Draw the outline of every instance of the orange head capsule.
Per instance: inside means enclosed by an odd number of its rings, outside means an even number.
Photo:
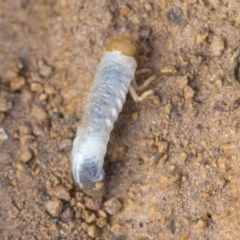
[[[106,51],[110,51],[111,52],[115,51],[119,52],[123,55],[128,56],[133,56],[135,53],[138,47],[138,45],[136,43],[132,42],[130,38],[116,38],[109,42],[107,46]]]

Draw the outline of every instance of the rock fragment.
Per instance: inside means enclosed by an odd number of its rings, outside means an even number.
[[[102,200],[101,198],[97,198],[93,199],[87,196],[87,197],[84,198],[85,205],[88,209],[93,211],[97,211],[101,208],[102,204]]]
[[[39,69],[39,73],[42,77],[49,78],[52,74],[52,67],[49,66],[43,63],[41,63],[39,67],[40,67]]]
[[[45,203],[45,208],[48,213],[53,217],[58,217],[60,214],[62,210],[63,205],[61,201],[57,199],[53,199]]]
[[[18,78],[14,78],[11,82],[10,84],[10,88],[14,91],[20,90],[25,84],[26,82],[24,78],[22,77],[16,77]]]
[[[91,225],[87,228],[87,232],[89,236],[95,239],[95,238],[99,236],[99,231],[95,225]]]
[[[0,128],[0,142],[6,141],[8,139],[8,135],[7,134],[3,128]]]
[[[46,120],[48,116],[47,115],[46,111],[42,108],[38,106],[34,105],[32,109],[32,113],[31,113],[33,118],[38,122],[41,123]]]
[[[49,196],[59,199],[69,202],[71,198],[69,193],[66,188],[61,185],[58,186],[49,190],[48,192]]]
[[[41,84],[37,82],[33,82],[32,84],[31,82],[30,88],[32,92],[41,92],[42,88],[42,85]]]
[[[118,199],[114,197],[110,199],[104,203],[104,209],[108,214],[113,215],[119,212],[120,209],[122,205],[118,200]]]
[[[0,112],[6,112],[12,108],[12,103],[4,100],[2,101],[0,98]]]
[[[67,207],[61,214],[61,216],[60,216],[62,221],[65,222],[70,222],[68,221],[72,220],[73,216],[73,212],[71,208]]]
[[[212,54],[212,55],[216,57],[221,56],[222,52],[223,51],[225,46],[224,42],[221,37],[215,36],[214,37],[211,43],[210,50]]]
[[[31,160],[32,156],[32,152],[28,149],[24,149],[24,151],[23,149],[20,156],[20,160],[25,163],[29,162]]]

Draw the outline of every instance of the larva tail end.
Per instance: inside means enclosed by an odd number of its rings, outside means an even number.
[[[88,195],[95,197],[99,197],[104,195],[105,191],[105,187],[103,181],[98,181],[100,182],[94,182],[96,183],[90,182],[84,183],[83,187],[82,185],[82,190]]]
[[[132,56],[136,53],[138,46],[137,44],[133,42],[130,38],[117,38],[115,39],[114,39],[108,43],[106,50],[111,52],[116,51],[120,52],[123,55],[128,56]]]
[[[104,178],[105,174],[103,169],[102,168],[101,164],[96,164],[96,162],[91,159],[85,159],[85,160],[80,166],[79,164],[79,168],[76,168],[76,172],[73,171],[73,175],[76,182],[83,191],[87,194],[93,196],[100,196],[104,195],[105,190],[104,187]]]

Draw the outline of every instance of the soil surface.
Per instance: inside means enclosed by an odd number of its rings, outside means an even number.
[[[240,139],[240,51],[239,38],[240,16],[240,2],[236,0],[188,0],[180,1],[154,0],[150,1],[70,0],[2,0],[0,4],[0,203],[0,239],[80,239],[128,240],[195,239],[228,240],[240,238],[240,162],[238,150]],[[76,187],[72,179],[69,159],[73,139],[82,117],[86,100],[94,75],[107,43],[114,37],[129,36],[140,43],[142,51],[138,57],[139,67],[149,67],[157,78],[148,88],[154,90],[154,95],[136,104],[129,95],[114,127],[105,161],[106,177],[105,182],[106,192],[104,197],[89,197]],[[136,79],[140,84],[148,75]]]

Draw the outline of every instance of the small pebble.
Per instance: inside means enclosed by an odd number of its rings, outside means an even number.
[[[122,205],[118,200],[118,199],[114,197],[110,199],[104,203],[104,209],[108,214],[113,215],[119,212],[119,211],[122,206]]]
[[[50,103],[49,101],[50,106],[58,108],[60,105],[61,107],[62,100],[63,100],[61,96],[59,95],[55,95],[57,96],[52,96],[50,99]]]
[[[72,141],[69,139],[63,139],[60,143],[59,148],[60,150],[65,151],[69,150],[72,146]]]
[[[3,69],[2,79],[0,79],[4,82],[2,83],[8,83],[14,79],[18,77],[18,73],[21,68],[22,70],[23,65],[22,64],[19,60],[13,60],[9,62],[7,67],[4,71]]]
[[[166,153],[168,149],[168,143],[165,141],[158,141],[156,144],[157,147],[159,152],[162,153]]]
[[[88,196],[84,198],[85,206],[89,209],[93,211],[97,211],[101,208],[102,204],[102,199],[100,198],[94,198],[94,200]]]
[[[27,150],[24,150],[21,152],[20,159],[22,162],[26,163],[30,161],[32,157],[32,153],[29,149],[25,149]]]
[[[23,149],[26,145],[27,147],[29,143],[33,140],[33,136],[29,134],[30,135],[20,135],[20,136],[19,140],[22,147]]]
[[[176,24],[184,26],[186,23],[185,19],[183,17],[183,12],[181,8],[177,7],[170,9],[167,13],[167,17],[169,21],[176,23]]]
[[[184,88],[184,96],[185,100],[192,100],[192,99],[194,95],[194,91],[191,87],[187,86]]]
[[[68,207],[62,212],[60,217],[63,222],[70,222],[68,221],[72,220],[73,216],[73,212],[71,208]]]
[[[48,97],[47,94],[43,93],[39,95],[39,100],[41,101],[45,101],[47,98]]]
[[[56,223],[54,222],[52,222],[51,224],[50,222],[49,229],[50,234],[58,235],[58,228]]]
[[[85,205],[80,202],[77,202],[76,206],[80,209],[85,210],[86,206],[85,208]]]
[[[98,216],[103,218],[107,218],[107,216],[106,212],[101,209],[97,211]]]
[[[141,22],[140,17],[136,12],[135,14],[133,10],[132,13],[128,14],[131,16],[130,19],[132,23],[137,25],[141,25]]]
[[[211,43],[210,50],[213,56],[217,56],[215,57],[221,56],[223,50],[225,46],[224,42],[221,37],[215,36],[214,37]]]
[[[42,126],[37,124],[33,124],[32,127],[33,128],[32,131],[34,136],[41,137],[39,136],[44,137],[45,135],[45,134],[44,130]]]
[[[170,114],[172,109],[172,105],[169,103],[165,105],[164,108],[166,114]]]
[[[31,82],[30,88],[32,92],[40,92],[42,89],[42,85],[40,83],[34,82],[32,84]]]
[[[195,228],[200,229],[205,229],[207,226],[207,222],[205,220],[201,219],[199,220],[198,221],[194,226]]]
[[[135,121],[137,120],[139,115],[138,116],[138,112],[134,112],[131,116],[131,118],[134,122]]]
[[[4,78],[8,80],[11,80],[17,77],[17,73],[11,70],[7,70],[4,74]]]
[[[223,83],[221,79],[216,79],[214,82],[214,84],[215,88],[220,90],[222,87]]]
[[[87,228],[87,232],[90,237],[94,238],[99,237],[99,231],[95,225],[91,225]]]
[[[151,35],[152,29],[150,27],[146,26],[142,26],[139,31],[138,36],[136,36],[136,39],[140,38],[139,37],[143,39],[149,39]],[[140,67],[143,63],[144,66],[145,62],[144,64],[144,58],[146,62],[147,61],[148,61],[147,55],[148,55],[152,52],[152,48],[148,45],[143,44],[143,46],[144,50],[143,48],[144,55],[139,57],[138,61],[140,61],[139,63]]]
[[[99,218],[98,220],[97,218],[96,225],[100,228],[102,228],[106,226],[107,224],[107,222],[105,218]]]
[[[189,237],[189,233],[184,233],[180,235],[180,240],[186,240],[191,239]]]
[[[53,199],[45,203],[45,208],[48,213],[53,217],[58,217],[60,214],[62,210],[63,205],[61,201],[57,199]]]
[[[66,188],[61,185],[58,186],[53,188],[49,190],[48,191],[49,196],[54,197],[58,199],[59,199],[69,202],[71,198],[69,193]]]
[[[171,186],[172,186],[172,184],[179,180],[180,176],[177,175],[175,176],[171,174],[166,172],[165,174],[160,175],[158,182],[163,189],[168,188]]]
[[[188,83],[188,77],[186,76],[182,76],[178,78],[178,83],[179,81],[178,86],[182,91],[187,85]]]
[[[46,94],[50,95],[55,93],[55,89],[51,86],[47,84],[47,85],[44,86],[44,90],[46,93]]]
[[[46,120],[48,116],[47,115],[47,114],[44,109],[38,106],[34,105],[32,109],[32,116],[36,121],[40,123]]]
[[[25,84],[26,83],[24,78],[23,77],[20,77],[13,79],[10,84],[10,88],[14,91],[20,90]]]
[[[129,16],[132,12],[132,10],[126,5],[122,5],[121,9],[120,10],[120,15],[124,17]]]
[[[208,32],[204,34],[202,34],[198,33],[196,37],[196,42],[197,44],[201,44],[204,43],[207,38],[209,34]]]
[[[21,59],[15,59],[11,60],[8,64],[8,68],[17,73],[23,68],[23,65],[21,61],[19,60]]]
[[[75,211],[75,217],[76,219],[80,219],[81,215],[80,211]]]
[[[27,80],[30,82],[41,82],[42,80],[38,73],[36,72],[30,72],[29,74],[30,78]]]
[[[164,67],[159,71],[163,74],[169,75],[173,75],[177,74],[177,72],[176,68],[175,68],[171,66],[166,66]]]
[[[226,164],[227,159],[225,157],[221,156],[220,156],[217,161],[217,166],[221,171],[226,172],[227,172],[228,168]]]
[[[0,128],[0,141],[6,141],[8,139],[8,135],[7,134],[3,128]]]
[[[181,152],[179,156],[179,158],[180,162],[184,165],[185,164],[188,157],[187,153],[183,152]]]
[[[96,215],[94,213],[90,214],[86,219],[87,224],[88,223],[92,223],[92,222],[96,221]]]
[[[12,103],[11,102],[1,101],[1,98],[0,100],[0,112],[6,112],[12,108]]]
[[[146,3],[144,7],[145,7],[146,11],[149,12],[153,10],[153,7],[148,3]]]
[[[82,202],[83,201],[84,193],[83,193],[79,191],[78,192],[77,191],[75,195],[76,201]]]
[[[45,65],[41,66],[41,67],[39,71],[39,73],[42,77],[49,78],[52,74],[52,67]]]

